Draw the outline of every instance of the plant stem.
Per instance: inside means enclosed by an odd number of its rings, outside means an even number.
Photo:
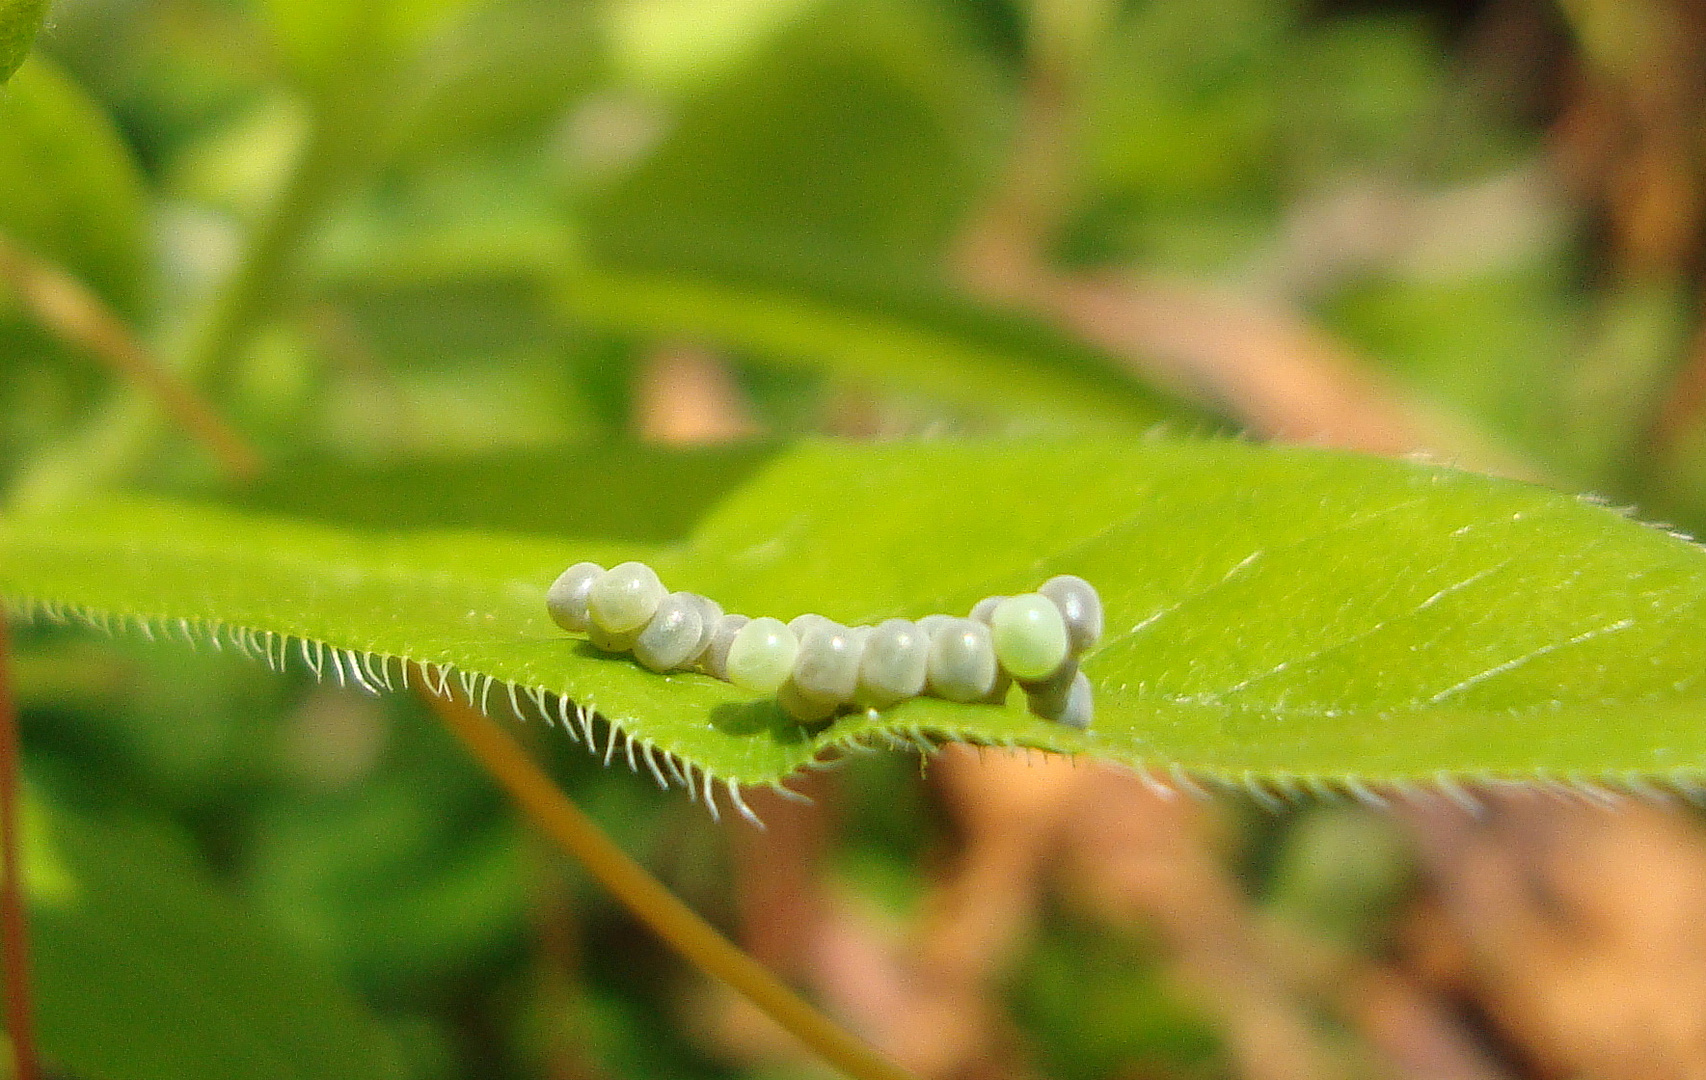
[[[382,129],[387,99],[375,87],[386,87],[386,69],[376,61],[363,62],[352,49],[348,61],[350,76],[345,84],[317,95],[307,138],[271,206],[250,233],[236,266],[219,284],[195,328],[176,369],[179,377],[202,387],[209,399],[219,401],[230,391],[236,365],[258,328],[286,304],[294,291],[295,272],[308,235],[330,202],[380,152],[372,133]],[[15,505],[51,504],[71,493],[110,482],[134,470],[160,432],[158,418],[141,396],[132,394],[118,401],[92,424],[78,443],[21,471],[11,494]]]
[[[330,123],[323,109],[316,109],[306,142],[268,214],[255,226],[239,262],[217,293],[182,366],[187,376],[211,388],[215,396],[232,378],[231,368],[258,325],[274,312],[287,292],[304,237],[346,173],[341,126]]]
[[[260,470],[260,456],[193,387],[159,362],[143,345],[122,319],[86,286],[58,266],[21,248],[0,234],[0,276],[42,325],[64,340],[91,353],[116,372],[140,386],[187,432],[204,444],[230,475],[238,479],[252,476]]]
[[[0,944],[4,951],[5,1024],[11,1042],[14,1080],[39,1080],[40,1071],[34,1043],[31,1001],[29,992],[28,939],[22,886],[20,829],[19,764],[20,757],[17,714],[10,686],[9,665],[9,632],[6,617],[0,613],[0,861]]]
[[[701,969],[726,983],[840,1071],[857,1080],[917,1080],[913,1076],[813,1008],[764,967],[726,939],[619,848],[555,786],[509,735],[470,704],[422,691],[437,713],[544,833],[577,860],[631,912]]]

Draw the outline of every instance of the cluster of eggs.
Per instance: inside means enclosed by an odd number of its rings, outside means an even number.
[[[925,694],[957,702],[1004,703],[1013,682],[1022,686],[1032,714],[1081,729],[1089,726],[1093,711],[1091,688],[1078,659],[1101,638],[1103,619],[1099,594],[1087,580],[1071,575],[1055,576],[1033,593],[985,598],[964,619],[936,613],[915,622],[894,617],[875,626],[845,626],[818,614],[804,614],[790,621],[725,613],[715,601],[691,592],[667,592],[653,568],[630,561],[609,569],[584,561],[565,570],[547,591],[546,605],[554,621],[568,632],[587,633],[594,645],[607,652],[630,652],[652,671],[697,670],[757,693],[775,694],[782,709],[801,723],[825,719],[848,707],[882,708]]]

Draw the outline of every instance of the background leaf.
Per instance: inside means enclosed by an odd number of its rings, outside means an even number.
[[[48,5],[48,0],[0,0],[0,86],[5,83],[22,62],[39,27]]]
[[[0,96],[0,239],[68,271],[124,316],[134,317],[146,310],[153,295],[143,184],[138,167],[104,108],[52,62],[37,54],[24,63]],[[103,365],[44,328],[4,284],[0,284],[0,411],[9,419],[0,428],[0,476],[7,475],[18,458],[54,440],[70,425],[82,421],[110,379]]]
[[[775,458],[677,545],[535,539],[497,533],[376,535],[159,500],[112,499],[51,516],[13,519],[0,536],[0,589],[17,604],[42,603],[142,620],[155,633],[190,636],[218,627],[246,648],[335,671],[313,641],[369,659],[337,665],[337,676],[356,682],[397,681],[389,656],[455,668],[480,703],[538,709],[508,686],[555,695],[599,712],[639,746],[611,743],[605,754],[659,751],[730,782],[773,783],[824,749],[865,739],[941,737],[1087,753],[1135,765],[1178,767],[1212,777],[1386,782],[1454,775],[1652,777],[1688,783],[1706,752],[1697,646],[1706,597],[1706,557],[1690,542],[1556,492],[1435,467],[1338,454],[1220,444],[942,444],[869,448],[809,443]],[[965,608],[983,595],[1032,588],[1053,572],[1077,572],[1098,583],[1108,607],[1109,637],[1084,665],[1097,689],[1097,724],[1083,736],[1008,709],[919,699],[879,715],[848,716],[818,731],[790,724],[772,704],[700,675],[657,676],[554,629],[539,599],[561,567],[579,558],[650,560],[671,586],[707,592],[732,610],[789,617],[811,609],[851,623]]]
[[[211,488],[175,488],[245,509],[372,530],[471,530],[586,539],[657,543],[682,540],[709,508],[751,477],[781,447],[761,444],[669,450],[630,444],[586,445],[550,454],[507,453],[442,460],[359,465],[333,457],[306,457],[284,465],[257,482]],[[565,477],[597,478],[595,482],[566,482]],[[655,493],[656,498],[634,499],[635,491]]]
[[[108,116],[75,82],[51,62],[37,56],[19,69],[0,100],[0,192],[0,230],[37,254],[64,265],[124,313],[135,315],[148,291],[142,181],[134,161]]]
[[[47,816],[43,846],[32,858],[50,857],[62,884],[35,892],[31,918],[40,1037],[45,1052],[78,1075],[123,1080],[152,1080],[187,1076],[257,1080],[399,1076],[398,1059],[372,1015],[322,967],[290,950],[259,920],[219,892],[189,849],[161,828],[108,811],[97,815],[54,804]]]
[[[574,318],[602,329],[711,340],[785,362],[810,358],[812,366],[879,385],[925,393],[943,401],[989,411],[1010,426],[1055,430],[1141,432],[1166,419],[1196,419],[1200,414],[1153,391],[1102,353],[1028,320],[892,279],[884,283],[823,280],[821,275],[735,270],[726,266],[718,270],[657,272],[606,270],[570,274],[564,292],[565,303]]]
[[[585,230],[592,247],[606,257],[643,252],[655,260],[691,260],[761,252],[808,256],[833,265],[874,261],[885,271],[931,268],[977,194],[1000,129],[992,73],[929,9],[874,0],[848,0],[812,14],[739,71],[684,105],[663,141],[628,173],[590,199]]]

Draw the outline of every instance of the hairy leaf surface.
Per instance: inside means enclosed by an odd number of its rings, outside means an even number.
[[[1706,629],[1706,555],[1693,543],[1564,494],[1439,467],[1326,452],[1206,443],[1060,443],[922,443],[877,447],[812,442],[778,454],[741,480],[677,543],[551,538],[494,532],[378,533],[162,499],[118,498],[0,526],[0,590],[17,606],[43,605],[143,621],[155,635],[207,636],[356,683],[398,683],[401,658],[458,672],[464,689],[489,708],[565,717],[605,755],[736,784],[772,783],[825,751],[855,743],[951,739],[1041,747],[1227,781],[1344,786],[1482,776],[1692,783],[1706,761],[1706,694],[1699,654]],[[651,561],[671,587],[703,590],[734,611],[787,617],[813,610],[849,622],[968,609],[980,596],[1031,589],[1055,572],[1079,573],[1099,585],[1108,610],[1108,638],[1084,663],[1096,690],[1096,725],[1084,735],[1029,717],[1020,706],[970,706],[925,699],[803,730],[769,702],[698,674],[656,675],[555,629],[543,612],[543,590],[564,565],[579,559]],[[597,711],[621,736],[581,720],[573,705]]]

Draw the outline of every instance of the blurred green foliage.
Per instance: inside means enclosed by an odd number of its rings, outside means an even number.
[[[70,271],[124,318],[165,365],[200,383],[272,463],[256,483],[229,482],[133,388],[58,335],[0,283],[0,482],[10,494],[113,486],[195,493],[248,513],[313,518],[357,531],[459,529],[652,545],[675,541],[772,458],[773,444],[668,456],[629,446],[659,349],[703,345],[719,356],[766,434],[1078,433],[1233,427],[1066,332],[980,300],[958,277],[965,229],[1006,183],[1043,22],[1015,0],[254,0],[58,0],[32,57],[0,92],[0,236]],[[727,1075],[745,1071],[684,1022],[687,975],[651,938],[534,843],[419,706],[274,676],[237,657],[24,627],[15,662],[36,823],[30,862],[46,1049],[71,1073],[93,1077]],[[1649,430],[1694,319],[1688,288],[1608,272],[1589,215],[1544,181],[1544,87],[1517,92],[1456,4],[1276,0],[1108,0],[1062,71],[1071,148],[1046,253],[1062,269],[1186,277],[1293,302],[1401,387],[1527,457],[1537,474],[1608,493],[1697,528],[1706,522],[1706,442],[1697,423],[1655,452]],[[1050,1076],[1219,1076],[1231,1069],[1221,1036],[1156,943],[1075,912],[1054,912],[1010,973],[1007,994],[1027,1052]],[[1371,951],[1406,886],[1404,853],[1377,823],[1352,814],[1251,819],[1236,860],[1272,913],[1338,949]],[[534,746],[580,803],[700,907],[729,922],[735,903],[719,836],[700,811],[546,733]],[[911,760],[896,757],[847,769],[839,789],[849,835],[834,855],[837,886],[885,911],[911,912],[945,832]],[[0,75],[21,55],[42,5],[0,0]],[[1562,17],[1545,8],[1537,33],[1563,50]]]
[[[8,0],[0,9],[0,86],[4,85],[25,57],[47,7],[47,0]]]

